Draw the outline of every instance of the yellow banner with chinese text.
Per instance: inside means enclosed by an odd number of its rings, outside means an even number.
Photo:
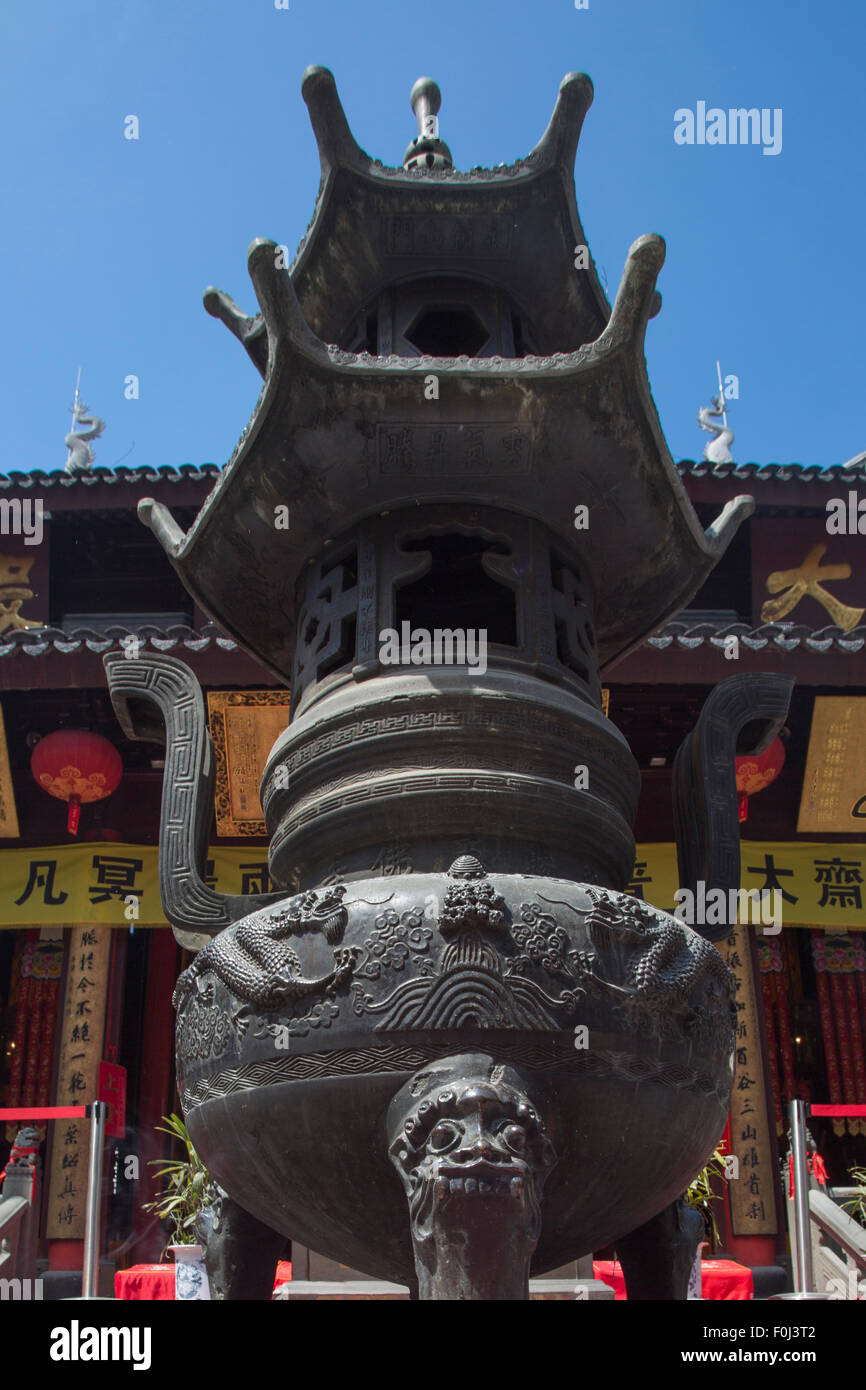
[[[100,842],[0,851],[0,928],[57,925],[167,926],[160,904],[156,847]],[[866,930],[866,844],[743,842],[741,853],[741,888],[781,892],[783,926],[835,927],[847,930]],[[234,894],[271,892],[265,846],[213,847],[209,850],[205,873],[206,882],[217,891]],[[638,846],[634,875],[627,890],[655,906],[672,911],[678,883],[675,845],[668,843],[651,843]]]
[[[0,928],[53,924],[60,926],[100,924],[116,926],[168,926],[161,907],[158,877],[158,850],[153,846],[98,842],[0,851]],[[253,894],[271,891],[265,845],[246,848],[210,848],[205,868],[205,882],[217,891],[233,894]]]
[[[781,925],[866,931],[866,844],[837,844],[825,842],[782,842],[742,841],[740,889],[777,892],[781,895]],[[627,890],[658,907],[673,912],[679,882],[675,844],[640,844],[637,849],[635,871]]]

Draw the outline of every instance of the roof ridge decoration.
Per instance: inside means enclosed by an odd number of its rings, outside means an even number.
[[[213,480],[219,476],[222,468],[218,464],[206,462],[199,465],[190,464],[131,467],[119,464],[113,468],[99,466],[82,473],[70,474],[63,469],[44,470],[37,468],[28,471],[12,470],[0,475],[0,490],[8,490],[17,487],[25,491],[35,487],[46,488],[58,486],[64,489],[77,486],[92,487],[101,484],[135,484],[143,481],[162,482],[175,482]]]
[[[207,623],[197,629],[185,624],[174,624],[164,628],[150,623],[135,628],[122,624],[112,625],[101,631],[85,626],[69,630],[48,626],[7,632],[0,635],[0,657],[22,652],[30,656],[41,656],[52,650],[66,656],[86,649],[98,655],[114,650],[128,653],[128,639],[132,637],[139,639],[142,651],[149,643],[155,650],[165,652],[180,648],[195,652],[205,651],[214,646],[228,652],[238,650],[238,645],[213,623]]]
[[[142,651],[150,644],[157,651],[167,652],[182,648],[196,653],[215,647],[231,653],[241,648],[215,624],[207,623],[196,629],[183,623],[161,628],[151,624],[134,628],[117,623],[101,632],[85,627],[69,630],[47,627],[8,631],[0,636],[0,658],[21,652],[34,657],[53,651],[69,656],[84,649],[99,654],[114,650],[126,650],[129,637],[137,637],[142,643]],[[801,624],[787,623],[764,624],[756,628],[743,621],[718,624],[674,620],[665,624],[641,644],[657,651],[696,649],[705,645],[723,647],[727,636],[734,635],[749,649],[755,651],[775,648],[787,652],[802,648],[817,655],[861,652],[866,646],[866,624],[847,632],[835,625],[814,629]]]
[[[456,181],[452,169],[401,169],[384,174],[352,138],[331,73],[316,67],[305,74],[303,88],[320,151],[322,182],[308,240],[290,268],[278,242],[259,238],[249,247],[248,268],[261,313],[251,318],[219,291],[207,290],[204,305],[238,337],[264,377],[262,394],[238,445],[188,533],[152,498],[141,499],[139,515],[158,537],[190,593],[221,627],[281,678],[289,681],[294,640],[291,596],[310,555],[373,516],[398,508],[447,502],[497,506],[542,521],[573,553],[575,503],[591,504],[594,522],[580,543],[597,591],[596,621],[601,668],[608,668],[690,601],[755,503],[748,495],[731,499],[706,531],[698,521],[662,433],[646,372],[644,341],[648,320],[658,311],[657,278],[665,259],[665,242],[658,235],[642,235],[630,248],[612,310],[591,264],[578,267],[574,244],[585,246],[571,167],[593,86],[582,73],[564,78],[549,127],[528,158],[486,180],[473,171]],[[520,309],[531,303],[536,352],[521,356],[433,357],[352,351],[340,345],[345,319],[394,286],[442,274],[485,280]],[[487,420],[494,385],[501,430],[512,447],[479,465],[457,457],[469,435]],[[433,428],[448,435],[448,458],[432,471],[424,462],[425,441]],[[423,399],[424,378],[433,373],[441,384],[435,411]],[[291,529],[274,531],[274,508],[289,508]],[[393,459],[404,435],[411,459]]]
[[[817,655],[831,652],[854,653],[862,651],[866,645],[866,624],[847,631],[837,625],[814,628],[791,622],[768,623],[753,627],[748,621],[731,621],[719,624],[683,619],[669,622],[647,639],[646,645],[661,650],[677,647],[690,651],[706,644],[724,648],[727,637],[734,636],[749,650],[756,651],[775,648],[785,653],[802,647]]]

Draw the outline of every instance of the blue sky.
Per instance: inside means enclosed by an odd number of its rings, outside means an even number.
[[[568,0],[443,0],[432,6],[397,0],[290,0],[287,12],[261,0],[16,0],[4,12],[0,118],[3,145],[2,292],[6,326],[0,360],[1,470],[62,467],[76,370],[82,366],[82,396],[108,423],[96,453],[101,466],[225,462],[249,417],[261,384],[239,343],[201,307],[201,292],[212,282],[251,312],[257,307],[246,270],[246,247],[260,234],[295,248],[308,223],[318,187],[318,156],[299,87],[303,69],[313,62],[331,67],[355,137],[371,155],[397,165],[416,127],[407,99],[415,77],[429,73],[442,87],[441,130],[460,168],[501,163],[529,153],[548,121],[563,74],[588,71],[597,90],[575,163],[578,203],[593,256],[615,291],[630,242],[646,231],[664,235],[669,253],[659,283],[665,305],[646,335],[650,381],[673,456],[698,457],[706,441],[694,419],[714,388],[716,359],[740,380],[740,398],[729,406],[737,461],[838,464],[866,448],[861,400],[864,371],[864,152],[861,69],[866,48],[866,7],[861,0],[594,0],[581,12]],[[775,158],[752,146],[678,146],[673,139],[675,110],[698,103],[783,109],[783,147]],[[140,117],[140,140],[122,138],[127,114]],[[124,400],[124,378],[139,375],[140,400]]]

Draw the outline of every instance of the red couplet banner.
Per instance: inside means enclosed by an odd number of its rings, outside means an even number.
[[[101,1060],[98,1068],[97,1099],[106,1103],[108,1108],[105,1132],[108,1136],[123,1138],[125,1134],[126,1116],[126,1069],[118,1064]]]

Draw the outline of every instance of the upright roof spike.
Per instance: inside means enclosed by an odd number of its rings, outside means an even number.
[[[204,306],[207,312],[224,323],[245,348],[254,364],[262,376],[266,374],[268,357],[266,336],[261,332],[261,317],[246,315],[228,294],[210,285],[205,291],[203,297]]]
[[[269,238],[257,238],[250,245],[248,252],[248,268],[267,332],[269,345],[269,367],[277,342],[289,340],[298,345],[305,344],[314,350],[323,348],[321,342],[309,328],[299,304],[288,268],[278,264],[280,246]]]
[[[571,176],[583,122],[594,98],[594,87],[591,79],[585,72],[570,72],[562,79],[555,107],[546,130],[528,157],[529,161],[544,166],[559,165],[567,176]]]
[[[323,176],[331,169],[341,164],[352,166],[367,166],[370,161],[355,141],[339,98],[333,74],[326,67],[311,65],[303,73],[301,91],[309,111],[312,128],[318,145]]]
[[[666,246],[664,239],[656,234],[645,234],[637,239],[630,247],[609,322],[597,342],[598,351],[610,344],[611,349],[626,341],[638,343],[642,352],[646,323],[653,314],[657,294],[655,284],[665,260]]]
[[[439,138],[438,127],[438,112],[441,106],[441,92],[436,82],[430,77],[421,77],[414,83],[410,96],[410,103],[418,121],[418,134],[410,143],[404,156],[403,165],[405,169],[451,169],[453,165],[452,155],[446,143]]]
[[[150,497],[144,497],[139,500],[137,507],[137,514],[142,523],[150,529],[159,541],[169,558],[173,559],[178,555],[187,540],[187,535],[175,520],[169,508],[162,503]]]

